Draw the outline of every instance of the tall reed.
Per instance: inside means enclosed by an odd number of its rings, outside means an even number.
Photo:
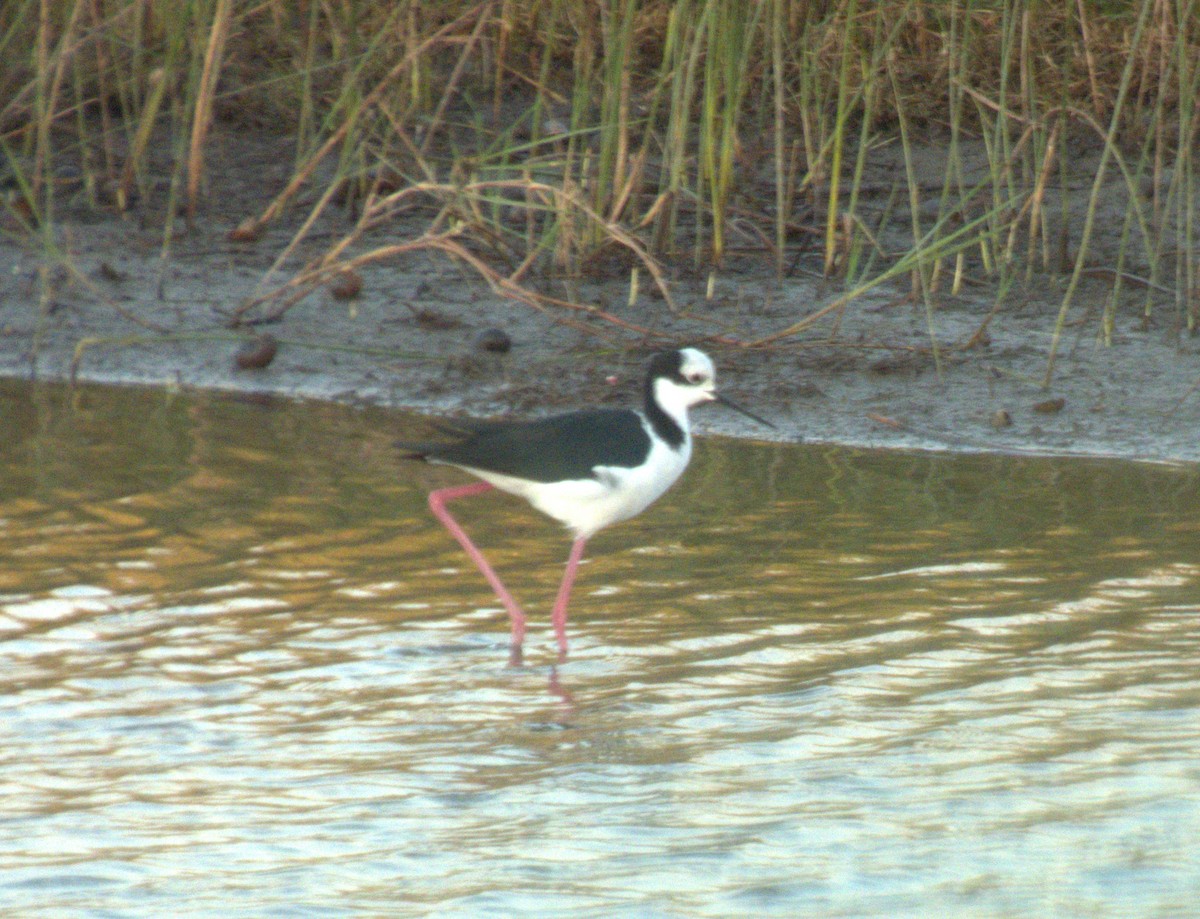
[[[238,232],[247,239],[307,200],[276,268],[287,271],[299,243],[339,200],[358,201],[357,217],[329,260],[371,245],[372,232],[400,214],[428,214],[428,225],[407,231],[520,286],[539,268],[568,276],[643,266],[670,300],[668,267],[711,275],[757,265],[780,275],[799,269],[842,279],[844,295],[907,275],[934,328],[937,299],[972,283],[991,286],[999,298],[1015,284],[1063,285],[1050,336],[1046,380],[1082,284],[1107,279],[1109,292],[1096,332],[1107,340],[1131,296],[1145,318],[1165,302],[1183,327],[1194,329],[1200,316],[1197,238],[1200,15],[1193,0],[1075,1],[916,0],[730,3],[725,0],[404,0],[178,1],[150,4],[127,0],[12,0],[0,6],[0,139],[9,185],[4,208],[49,248],[65,207],[152,208],[198,217],[206,208],[206,157],[231,127],[294,137],[294,175],[259,201]],[[809,330],[818,307],[783,325],[791,336]],[[82,177],[78,187],[57,179],[67,168]]]

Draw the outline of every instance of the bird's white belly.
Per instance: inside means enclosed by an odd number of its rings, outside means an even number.
[[[656,440],[646,463],[639,467],[594,466],[596,478],[544,483],[534,482],[483,470],[470,471],[499,489],[525,498],[538,510],[563,523],[579,536],[587,538],[603,527],[635,516],[664,494],[683,472],[690,458],[692,440],[688,436],[677,451]]]

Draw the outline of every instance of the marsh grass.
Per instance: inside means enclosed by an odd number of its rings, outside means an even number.
[[[180,214],[189,224],[205,213],[207,164],[216,126],[294,137],[292,178],[248,208],[235,235],[250,241],[287,215],[293,234],[255,296],[234,318],[282,309],[343,269],[420,250],[458,259],[503,294],[544,309],[591,309],[573,297],[551,298],[537,279],[617,272],[648,276],[673,312],[672,275],[751,271],[824,275],[843,285],[832,301],[745,343],[776,347],[844,308],[865,290],[903,277],[927,313],[934,359],[942,346],[934,333],[939,298],[973,284],[995,292],[989,320],[1021,285],[1059,285],[1061,300],[1049,324],[1048,378],[1084,278],[1108,281],[1108,299],[1095,314],[1097,339],[1110,342],[1117,315],[1132,302],[1146,321],[1165,308],[1169,320],[1193,331],[1200,313],[1197,243],[1197,96],[1200,91],[1200,14],[1192,0],[1048,1],[796,0],[571,0],[455,2],[163,0],[9,0],[0,9],[0,149],[7,163],[5,206],[11,231],[38,234],[49,257],[62,260],[54,230],[65,208],[162,209],[166,255]],[[340,218],[344,228],[319,256],[305,255],[316,226]]]

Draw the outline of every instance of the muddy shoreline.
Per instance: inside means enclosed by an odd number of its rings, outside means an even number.
[[[214,208],[161,258],[162,230],[126,216],[64,218],[57,239],[70,267],[47,267],[42,250],[10,233],[0,238],[0,375],[26,379],[83,381],[177,386],[375,404],[433,414],[531,415],[591,404],[618,404],[635,400],[644,356],[668,341],[697,344],[714,354],[723,390],[778,425],[772,432],[714,406],[695,419],[701,433],[867,447],[1100,456],[1163,462],[1200,460],[1200,342],[1184,334],[1164,307],[1146,318],[1136,302],[1117,312],[1112,347],[1100,344],[1100,314],[1107,281],[1089,278],[1073,303],[1049,388],[1042,385],[1060,296],[1051,279],[1007,297],[998,310],[986,289],[937,296],[934,313],[905,299],[906,286],[882,286],[769,349],[749,350],[714,343],[714,337],[749,339],[771,334],[820,309],[843,292],[836,283],[803,273],[779,282],[765,265],[750,263],[720,276],[710,295],[704,278],[673,277],[674,315],[646,284],[631,305],[627,272],[612,271],[612,281],[539,281],[551,296],[597,305],[609,316],[655,331],[654,341],[588,312],[545,311],[496,295],[467,267],[441,256],[415,254],[365,268],[359,294],[342,300],[330,289],[320,289],[259,330],[278,339],[278,353],[265,369],[240,369],[234,358],[254,332],[228,328],[230,311],[262,289],[265,274],[290,237],[283,226],[249,245],[227,239],[242,210]],[[499,329],[513,344],[507,354],[486,350],[480,337]]]

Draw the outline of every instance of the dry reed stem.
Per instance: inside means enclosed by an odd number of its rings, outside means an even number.
[[[410,198],[423,196],[452,201],[479,201],[492,192],[518,192],[535,195],[551,203],[555,210],[575,209],[602,228],[609,238],[628,248],[648,270],[672,314],[678,312],[662,269],[637,240],[614,222],[605,219],[579,198],[551,185],[525,180],[495,180],[458,186],[441,183],[418,183],[397,191],[370,205],[352,232],[347,234],[289,282],[267,294],[254,297],[239,306],[230,317],[233,325],[243,323],[245,314],[258,305],[277,298],[294,287],[304,287],[303,294],[287,301],[285,309],[297,302],[314,287],[325,282],[330,274],[418,249],[440,249],[454,252],[460,259],[480,272],[494,289],[522,302],[548,302],[548,298],[533,294],[515,282],[529,267],[524,262],[508,278],[503,278],[481,260],[457,244],[452,248],[448,241],[465,235],[468,225],[462,224],[438,235],[427,233],[413,242],[375,249],[365,255],[343,261],[341,256],[371,228],[379,224]],[[286,249],[284,255],[291,254],[298,240],[305,235],[333,192],[331,187],[325,194]]]
[[[321,161],[343,142],[363,112],[375,106],[396,79],[423,53],[435,45],[449,39],[465,24],[477,18],[486,18],[493,5],[493,0],[486,0],[454,20],[448,23],[404,54],[365,96],[355,114],[347,118],[331,132],[329,137],[296,171],[287,185],[258,217],[244,223],[238,228],[249,236],[257,235],[265,225],[278,217],[286,205],[311,177]]]
[[[977,245],[987,273],[1010,279],[1021,232],[1028,226],[1027,268],[1034,263],[1054,167],[1062,168],[1074,121],[1095,132],[1131,190],[1141,181],[1153,181],[1152,212],[1134,195],[1123,226],[1138,228],[1153,279],[1173,268],[1184,299],[1195,289],[1193,124],[1183,123],[1194,106],[1194,81],[1184,77],[1197,44],[1195,7],[1184,0],[1141,0],[1125,9],[1094,0],[1030,8],[954,1],[948,9],[920,0],[895,0],[869,10],[856,0],[817,5],[785,0],[734,11],[716,0],[611,0],[600,17],[586,0],[527,5],[507,0],[411,3],[399,34],[349,31],[394,21],[380,4],[309,0],[309,27],[331,23],[332,87],[305,70],[303,106],[356,100],[265,209],[242,226],[251,237],[276,218],[339,146],[351,157],[365,123],[382,127],[380,161],[396,157],[396,173],[424,176],[412,190],[442,204],[425,235],[485,277],[483,257],[467,249],[469,235],[516,264],[504,279],[515,289],[547,252],[571,270],[598,247],[613,243],[633,253],[677,313],[656,255],[679,251],[678,234],[694,221],[693,256],[698,269],[725,250],[725,230],[746,232],[782,271],[794,197],[824,184],[823,212],[814,221],[826,232],[825,259],[870,286],[915,269],[932,292],[950,253],[960,280],[965,246]],[[62,116],[77,113],[78,148],[90,152],[87,118],[95,108],[111,175],[119,169],[110,110],[114,99],[135,115],[117,195],[125,201],[148,156],[156,127],[185,100],[193,109],[175,146],[186,151],[186,204],[190,221],[201,198],[209,124],[227,59],[243,65],[233,3],[210,0],[211,18],[204,55],[182,52],[172,28],[196,28],[191,16],[167,14],[146,0],[118,0],[111,14],[99,0],[24,0],[34,74],[0,106],[0,118],[29,107],[38,123],[9,130],[6,137],[32,137],[34,202],[51,209],[52,142],[70,126]],[[951,145],[982,126],[991,196],[988,222],[975,223],[973,244],[941,220],[896,261],[872,237],[860,207],[861,167],[868,145],[895,125],[879,100],[883,61],[905,124],[942,122],[949,84]],[[498,115],[506,86],[521,80],[534,95],[533,116],[554,93],[575,106],[557,179],[530,171],[512,184],[467,182],[485,156],[507,168],[542,140],[539,120],[528,147],[499,132],[504,149],[465,154],[440,182],[435,146],[455,150],[453,110],[475,76]],[[770,130],[775,214],[732,207],[730,165],[750,124]],[[305,270],[336,264],[400,204],[395,195],[380,199],[377,177],[358,227]],[[291,259],[333,199],[330,185],[264,278],[263,285]],[[959,173],[943,182],[938,214],[965,213],[970,202]],[[252,12],[274,14],[277,34],[267,38],[286,60],[290,42],[282,0],[262,0]],[[122,66],[119,24],[136,15],[144,42]],[[386,103],[396,82],[411,70],[414,96],[402,112]],[[1087,248],[1087,225],[1054,337],[1050,363]],[[251,67],[250,90],[284,69],[265,55]],[[358,51],[367,34],[370,56],[339,77],[339,50]],[[1149,118],[1141,159],[1125,158],[1117,145],[1133,138]],[[524,208],[523,245],[515,244],[503,209]],[[413,110],[431,127],[417,139],[404,125]],[[427,15],[450,19],[423,38],[418,32]],[[705,72],[724,90],[712,97],[698,81]],[[177,78],[192,63],[199,65],[181,94]],[[465,220],[451,241],[442,236],[453,219]],[[598,125],[586,120],[595,104],[608,120]],[[913,203],[919,190],[911,168],[906,178]],[[442,90],[436,98],[424,88],[435,74]],[[646,111],[644,140],[630,129]],[[806,329],[824,310],[788,327]],[[857,143],[856,169],[842,168]],[[378,66],[385,75],[358,88]],[[305,56],[304,68],[325,66]],[[1089,219],[1099,190],[1092,186]]]
[[[195,101],[187,164],[186,211],[189,224],[195,219],[204,167],[203,147],[211,124],[213,102],[224,48],[229,29],[232,9],[231,0],[217,0]]]
[[[467,66],[470,62],[470,56],[477,44],[484,28],[490,20],[488,16],[480,15],[469,37],[465,42],[440,98],[438,106],[430,118],[430,127],[417,151],[422,159],[427,155],[430,144],[436,133],[436,126],[442,124],[445,116],[446,110],[455,94]]]

